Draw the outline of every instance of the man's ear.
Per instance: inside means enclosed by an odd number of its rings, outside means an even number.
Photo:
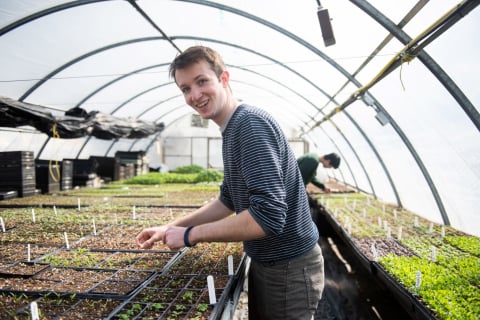
[[[227,88],[228,87],[229,79],[229,72],[226,70],[224,70],[220,76],[220,80],[223,86],[223,87]]]

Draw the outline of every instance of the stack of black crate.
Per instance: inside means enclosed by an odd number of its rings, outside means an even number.
[[[10,151],[8,152],[0,152],[0,189],[4,192],[16,191],[18,196],[23,197],[31,196],[37,194],[36,185],[35,168],[34,155],[32,151]]]
[[[115,158],[119,159],[119,164],[125,167],[125,178],[130,178],[142,174],[148,173],[149,169],[148,163],[149,165],[148,159],[144,151],[117,151],[115,154]]]
[[[60,190],[72,190],[73,170],[73,164],[71,160],[65,159],[61,161],[53,160],[40,160],[35,160],[36,170],[36,184],[39,189],[44,193],[51,193]]]
[[[97,174],[107,183],[112,181],[116,181],[122,179],[120,171],[121,166],[118,158],[110,157],[94,156],[90,156],[89,160],[90,159],[97,162],[98,166],[97,167]]]
[[[73,163],[72,161],[67,159],[63,159],[60,169],[61,169],[61,177],[60,186],[61,190],[70,190],[72,189],[73,179]]]
[[[60,168],[60,164],[58,161],[50,160],[43,160],[37,159],[35,163],[36,186],[40,189],[43,194],[50,193],[58,192],[60,189],[61,172]]]
[[[95,186],[96,179],[98,178],[97,171],[98,163],[93,159],[64,159],[72,162],[72,180],[73,186],[84,186],[91,187]]]

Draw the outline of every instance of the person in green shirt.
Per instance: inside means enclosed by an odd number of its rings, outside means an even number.
[[[332,168],[336,169],[339,167],[341,158],[335,153],[326,154],[321,156],[315,153],[306,153],[298,158],[297,161],[303,180],[305,187],[309,182],[321,189],[325,192],[329,193],[330,189],[327,187],[316,177],[317,173],[317,169],[320,163],[322,163],[323,168]]]

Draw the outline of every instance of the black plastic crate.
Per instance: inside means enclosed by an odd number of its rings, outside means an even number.
[[[64,159],[63,162],[67,161],[71,163],[71,172],[72,172],[71,178],[71,182],[70,189],[72,185],[73,186],[94,186],[97,175],[98,162],[93,159]],[[70,182],[68,179],[64,182]],[[67,169],[70,169],[68,166]]]
[[[35,172],[33,152],[29,151],[11,151],[9,152],[0,152],[0,189],[17,191],[18,195],[22,197],[29,196],[35,194]]]
[[[61,175],[60,166],[57,161],[41,160],[36,160],[35,165],[36,186],[40,189],[42,193],[51,193],[56,192],[60,190],[60,185]]]
[[[144,151],[117,151],[115,154],[115,158],[119,159],[120,164],[125,165],[133,165],[133,176],[139,175],[144,173],[148,173],[149,169],[148,163],[148,159]],[[126,178],[131,177],[128,171]]]
[[[104,179],[108,180],[113,181],[119,180],[119,174],[120,162],[118,158],[112,157],[108,157],[92,156],[88,158],[97,163],[97,167],[96,171],[97,175]]]
[[[33,164],[34,160],[34,155],[32,151],[7,151],[3,152],[0,152],[0,163],[6,162],[15,163],[28,163]]]
[[[60,186],[61,190],[68,190],[72,189],[73,183],[73,162],[70,160],[65,159],[62,161],[61,170],[61,177]]]

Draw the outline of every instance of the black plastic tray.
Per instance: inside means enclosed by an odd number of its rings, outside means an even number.
[[[438,320],[438,318],[415,296],[410,292],[403,286],[381,266],[378,262],[374,262],[373,265],[375,274],[392,293],[396,298],[398,302],[402,305],[407,312],[411,315],[412,319],[421,320]]]

